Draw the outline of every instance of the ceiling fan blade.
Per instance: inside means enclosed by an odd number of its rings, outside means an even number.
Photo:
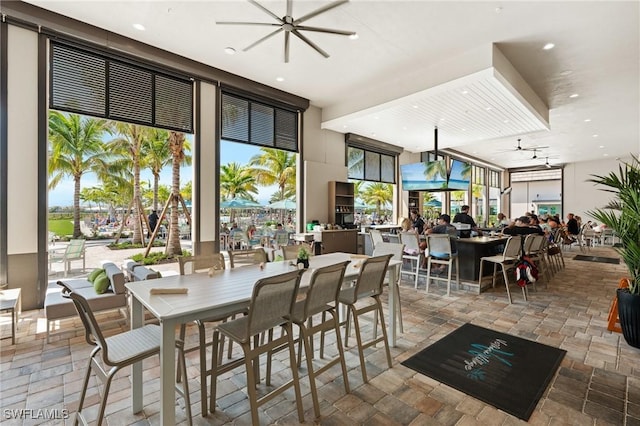
[[[292,33],[299,38],[304,42],[314,49],[319,53],[326,58],[329,58],[330,55],[310,40],[296,30],[292,30],[291,33]]]
[[[269,23],[249,22],[216,22],[217,25],[248,25],[269,26],[281,26],[281,24],[277,23]]]
[[[301,26],[296,26],[296,30],[301,30],[319,32],[326,33],[349,36],[353,35],[357,34],[356,33],[352,31],[348,31],[317,27]]]
[[[257,7],[272,17],[276,20],[281,23],[285,23],[284,22],[280,17],[276,15],[268,9],[256,1],[254,0],[248,0],[249,2],[250,3]]]
[[[294,21],[293,24],[296,25],[309,19],[341,5],[346,3],[350,0],[338,0],[309,13],[299,18]],[[253,0],[248,0],[251,1]]]
[[[284,62],[287,63],[289,62],[289,58],[290,36],[290,32],[286,31],[288,32],[285,32],[284,49]]]
[[[272,32],[258,40],[250,45],[243,49],[243,51],[247,51],[271,37],[283,31],[283,28],[278,28],[278,29]]]

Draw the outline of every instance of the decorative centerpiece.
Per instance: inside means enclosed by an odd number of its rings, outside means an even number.
[[[593,175],[589,181],[604,186],[603,190],[614,194],[615,198],[605,207],[589,212],[593,217],[614,231],[620,242],[616,249],[622,258],[629,271],[626,288],[617,289],[618,310],[621,328],[625,339],[630,346],[640,348],[640,157],[633,156],[631,162],[623,162],[617,171],[604,176]]]
[[[298,250],[297,259],[297,264],[302,264],[305,270],[309,267],[309,257],[310,253],[306,247],[302,247]]]

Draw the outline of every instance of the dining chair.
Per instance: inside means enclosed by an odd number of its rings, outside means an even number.
[[[481,257],[480,261],[479,282],[479,287],[482,288],[483,268],[485,262],[493,263],[494,266],[492,282],[492,287],[495,287],[497,270],[497,266],[500,265],[502,271],[509,303],[513,303],[509,288],[509,284],[508,271],[513,269],[516,262],[521,251],[522,243],[522,236],[512,236],[507,239],[503,253],[499,255]],[[527,300],[526,289],[524,286],[522,289],[525,301]]]
[[[274,235],[273,242],[274,242],[273,247],[276,251],[284,246],[290,245],[289,244],[289,236],[288,232],[284,231],[276,231]]]
[[[426,293],[428,293],[431,279],[438,280],[445,280],[445,278],[431,277],[431,269],[433,264],[440,265],[445,265],[447,268],[447,296],[450,296],[452,271],[454,263],[456,271],[456,282],[458,290],[460,286],[459,278],[460,274],[458,253],[452,251],[451,236],[448,234],[428,234],[427,239],[428,252],[427,259],[427,270]]]
[[[558,227],[552,234],[552,238],[549,244],[547,249],[549,257],[552,262],[554,272],[557,272],[565,267],[565,265],[562,248],[562,230]]]
[[[380,230],[372,229],[369,232],[370,234],[372,245],[375,249],[375,245],[379,243],[384,241],[382,234]]]
[[[161,330],[159,325],[150,324],[108,337],[104,336],[89,304],[86,298],[75,291],[63,282],[59,281],[58,284],[62,286],[62,296],[72,300],[85,329],[85,338],[88,344],[94,347],[89,357],[88,367],[84,379],[79,401],[75,423],[89,424],[82,411],[92,371],[95,371],[95,376],[103,385],[97,419],[97,426],[103,425],[106,406],[113,377],[121,369],[160,353]],[[176,391],[184,400],[188,424],[192,425],[192,418],[188,384],[186,379],[181,387],[176,386]],[[178,351],[178,368],[182,370],[182,374],[186,377],[186,366],[182,340],[176,340],[176,347]]]
[[[237,250],[229,251],[228,253],[230,260],[230,267],[233,268],[243,266],[258,264],[267,262],[267,255],[264,249],[260,247],[246,250]]]
[[[289,388],[294,388],[299,422],[304,422],[304,414],[297,368],[291,317],[298,292],[303,269],[290,272],[259,280],[255,284],[249,306],[248,315],[219,325],[213,332],[213,357],[211,366],[212,372],[210,395],[210,412],[215,412],[216,393],[218,376],[244,365],[246,370],[247,388],[253,425],[259,425],[258,407],[268,402]],[[288,347],[292,379],[274,389],[270,387],[270,375],[267,371],[266,384],[270,391],[259,398],[256,391],[260,360],[260,356],[275,350],[283,346]],[[235,359],[223,364],[218,359],[218,346],[221,334],[241,345],[244,357]],[[273,339],[272,330],[280,326],[284,332],[279,338]],[[262,344],[258,336],[264,332],[269,332],[270,339]]]
[[[343,281],[346,268],[350,261],[340,263],[316,269],[312,273],[309,286],[305,298],[295,303],[291,320],[299,327],[298,366],[301,362],[302,344],[304,348],[314,410],[315,417],[320,418],[320,412],[316,382],[316,377],[340,362],[346,394],[350,391],[337,311],[338,297]],[[313,340],[316,333],[321,333],[319,351],[320,359],[324,358],[324,346],[325,333],[331,330],[335,331],[338,355],[324,364],[321,368],[314,370],[313,360],[314,356]],[[313,319],[321,315],[320,323],[314,323]]]
[[[282,252],[284,260],[296,260],[298,256],[298,253],[301,248],[306,248],[309,254],[313,256],[313,251],[310,244],[302,243],[301,244],[289,245],[282,247]]]
[[[200,367],[201,407],[203,417],[207,415],[207,377],[211,376],[211,371],[207,369],[207,364],[206,360],[207,348],[213,345],[212,341],[206,342],[206,324],[223,322],[235,318],[236,314],[246,313],[246,309],[239,309],[231,307],[214,317],[194,321],[198,328],[199,341],[198,345],[184,349],[184,353],[199,350]],[[185,275],[195,273],[207,273],[212,274],[225,269],[225,257],[220,253],[191,256],[183,256],[178,258],[179,264],[180,275]],[[179,339],[184,342],[186,338],[186,324],[182,323],[180,327]],[[177,370],[177,382],[181,382],[181,371]],[[232,342],[230,341],[228,351],[231,359],[232,347]],[[221,343],[219,356],[221,359],[223,351],[223,345]]]
[[[529,234],[526,239],[531,243],[525,244],[526,250],[526,255],[537,265],[539,276],[543,278],[546,289],[550,280],[550,270],[547,259],[547,239],[545,235]],[[536,288],[534,282],[534,291]]]
[[[404,333],[400,295],[400,289],[401,267],[394,268],[397,272],[395,276],[390,278],[395,282],[391,283],[385,279],[384,284],[389,285],[389,289],[394,292],[394,299],[396,308],[395,310],[397,318],[397,323],[399,327],[400,333]],[[384,242],[377,244],[373,251],[373,256],[392,255],[392,259],[402,262],[403,257],[405,250],[405,245],[398,243],[388,243]],[[374,337],[377,337],[377,320],[374,323]]]
[[[410,263],[411,271],[402,270],[402,273],[412,275],[414,276],[414,288],[417,289],[418,285],[419,272],[423,256],[419,246],[419,237],[417,233],[413,232],[401,232],[399,235],[400,243],[404,244],[404,252],[401,260],[408,260]],[[413,263],[415,260],[415,270]]]
[[[348,339],[350,332],[350,322],[352,316],[355,330],[362,375],[364,383],[368,382],[365,365],[364,350],[381,342],[384,343],[387,361],[390,369],[392,364],[386,327],[385,328],[383,309],[380,297],[383,291],[383,283],[392,254],[366,258],[358,265],[360,272],[354,286],[341,290],[339,294],[339,302],[347,307],[347,312],[345,336],[345,347],[348,346]],[[377,311],[382,333],[382,337],[375,337],[367,342],[363,342],[358,317],[364,314]],[[371,303],[357,308],[356,303],[365,300]]]

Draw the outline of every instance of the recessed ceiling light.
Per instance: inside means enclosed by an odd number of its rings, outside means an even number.
[[[233,47],[225,47],[224,50],[225,53],[229,55],[233,55],[237,52],[236,51]]]
[[[494,9],[496,14],[500,14],[502,11],[502,7],[497,7]]]
[[[595,138],[596,138],[600,135],[596,134],[591,135]]]
[[[355,33],[350,35],[349,34],[349,39],[353,40],[357,40],[359,37],[357,33]]]
[[[405,125],[402,129],[406,131],[407,129],[407,128]]]
[[[567,76],[571,74],[572,74],[572,70],[565,70],[560,73],[561,76]]]
[[[418,108],[418,105],[413,105],[413,108],[416,109]]]
[[[465,95],[469,93],[468,92],[467,90],[463,90],[462,93],[463,94]]]
[[[604,145],[600,145],[599,147],[600,149],[604,149],[606,147]]]
[[[138,30],[141,31],[145,31],[145,27],[141,24],[137,23],[132,25],[134,26],[133,27]]]
[[[371,135],[375,137],[376,135],[376,133],[371,133]]]
[[[568,97],[571,98],[575,98],[579,97],[579,94],[575,93],[573,94],[572,94]]]
[[[464,132],[467,130],[464,128],[463,128],[460,130]]]
[[[543,49],[546,50],[550,50],[554,48],[555,46],[555,44],[553,43],[548,43],[544,45]]]
[[[585,122],[591,122],[591,119],[588,118],[583,121]]]
[[[607,153],[606,153],[602,155],[605,156],[605,157],[610,155]]]
[[[507,119],[503,120],[503,123],[508,123],[509,121],[510,120]]]
[[[343,129],[344,127],[345,129],[349,127],[347,125],[343,125]]]
[[[378,116],[373,117],[377,120],[378,120],[381,118]]]
[[[285,79],[282,77],[278,77],[277,76],[276,81],[281,82],[283,82]]]
[[[492,107],[486,107],[485,110],[487,111],[491,111],[492,109]]]

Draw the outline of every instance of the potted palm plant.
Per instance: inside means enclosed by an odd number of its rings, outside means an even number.
[[[298,264],[302,263],[304,268],[307,269],[309,266],[309,257],[310,253],[306,247],[302,247],[298,250],[297,259],[297,264]]]
[[[632,156],[631,162],[622,162],[618,171],[614,171],[605,176],[594,175],[589,181],[605,187],[601,189],[615,194],[615,198],[605,207],[589,212],[594,218],[613,230],[621,242],[615,247],[628,269],[630,276],[627,280],[629,288],[618,288],[617,293],[619,318],[623,335],[628,344],[640,349],[640,157]]]

